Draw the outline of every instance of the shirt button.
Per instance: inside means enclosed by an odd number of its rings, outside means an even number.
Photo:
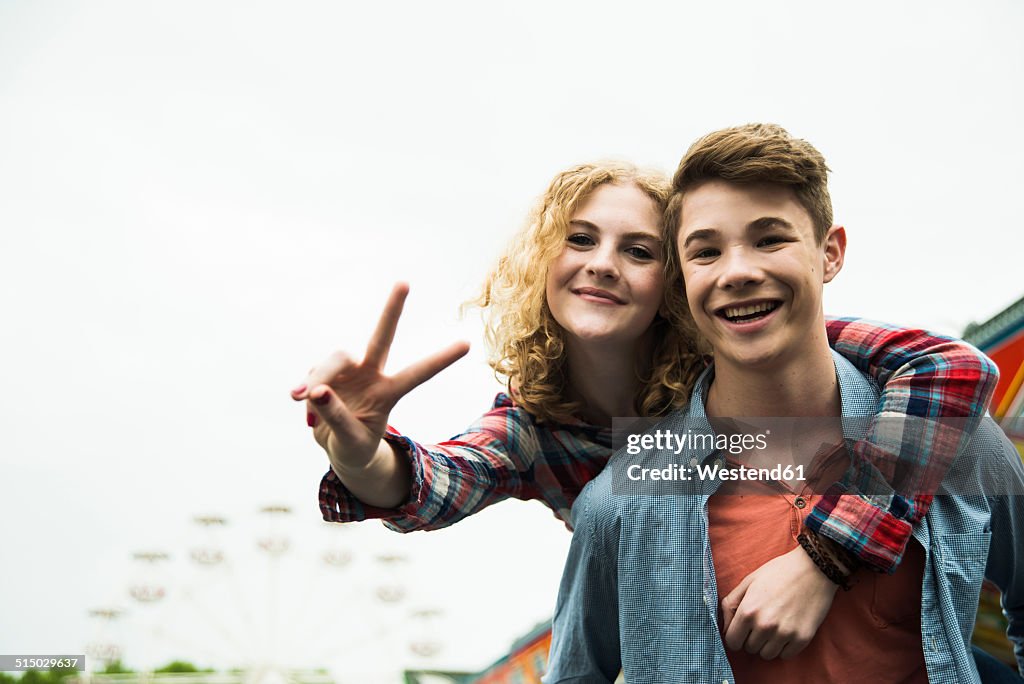
[[[692,457],[689,462],[690,466],[694,466],[694,467],[698,465],[698,460],[696,457]]]
[[[806,500],[804,498],[797,496],[793,504],[799,509],[804,509],[807,504]]]

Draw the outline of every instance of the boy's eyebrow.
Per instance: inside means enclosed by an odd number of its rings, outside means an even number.
[[[771,216],[767,216],[756,219],[749,224],[747,228],[759,230],[766,230],[772,228],[782,228],[788,230],[795,230],[795,226],[784,218]]]
[[[686,236],[683,246],[684,251],[689,246],[691,242],[699,240],[708,240],[718,235],[718,231],[714,229],[706,228],[695,230]]]
[[[781,217],[766,216],[756,219],[748,224],[748,229],[755,230],[768,230],[774,228],[780,228],[790,231],[796,230],[792,223]],[[692,231],[685,239],[683,245],[684,250],[689,246],[691,242],[699,240],[710,240],[718,236],[719,232],[717,229],[706,228]]]
[[[634,231],[623,234],[620,238],[630,240],[645,239],[661,243],[661,238],[657,234],[640,231]],[[600,232],[600,227],[589,221],[582,219],[573,219],[569,221],[569,226],[577,226]]]

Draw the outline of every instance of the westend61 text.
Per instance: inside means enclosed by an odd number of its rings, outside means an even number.
[[[703,432],[695,433],[690,429],[684,434],[677,434],[670,430],[659,429],[652,433],[628,434],[626,452],[631,455],[637,455],[643,450],[671,451],[677,455],[686,450],[727,451],[732,454],[739,454],[752,449],[762,450],[767,448],[766,436],[770,432],[751,434],[715,434]]]
[[[627,477],[634,481],[686,481],[695,479],[706,480],[737,481],[780,481],[805,480],[803,465],[778,465],[772,468],[751,468],[743,465],[727,468],[716,464],[698,464],[693,467],[676,464],[671,464],[663,468],[644,468],[636,463],[627,467]]]

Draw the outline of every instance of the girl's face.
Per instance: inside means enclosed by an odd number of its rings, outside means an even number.
[[[570,337],[585,343],[635,343],[649,328],[661,305],[664,288],[663,251],[659,229],[660,213],[657,204],[634,184],[608,184],[599,185],[571,217],[563,251],[550,263],[546,284],[547,303],[554,318]]]

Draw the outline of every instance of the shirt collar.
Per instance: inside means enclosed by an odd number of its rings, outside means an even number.
[[[842,418],[860,418],[869,417],[875,414],[880,391],[872,378],[863,374],[846,358],[834,350],[831,350],[840,391]],[[708,392],[714,377],[714,362],[701,373],[692,390],[690,402],[684,414],[694,429],[700,431],[714,432],[707,418],[705,407]],[[843,420],[844,436],[848,439],[863,439],[866,433],[867,421],[859,420],[848,421]],[[705,457],[709,454],[702,454],[701,458]]]

